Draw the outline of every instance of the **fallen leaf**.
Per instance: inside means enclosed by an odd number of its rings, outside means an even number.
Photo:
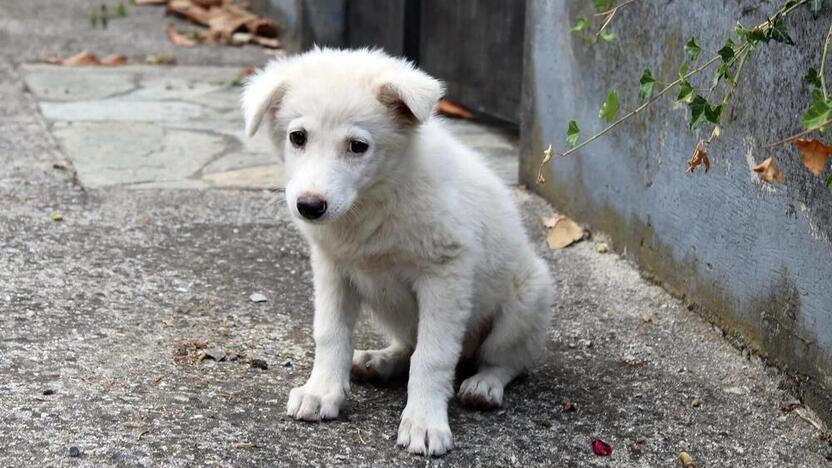
[[[553,225],[549,230],[547,237],[547,243],[550,249],[554,250],[564,248],[582,239],[584,232],[580,226],[572,220],[563,215],[557,215],[557,219],[555,220]]]
[[[197,42],[193,39],[179,33],[175,28],[173,24],[168,24],[165,28],[166,33],[173,44],[179,47],[193,47],[197,45]]]
[[[56,222],[64,221],[63,220],[64,218],[62,214],[57,212],[52,214],[51,219]]]
[[[792,399],[785,401],[781,406],[781,411],[786,412],[791,412],[801,405],[800,401],[796,399]]]
[[[59,64],[67,66],[93,66],[100,65],[101,63],[96,55],[88,51],[83,51],[83,52],[62,60],[60,60]]]
[[[110,66],[114,66],[125,65],[128,60],[125,55],[117,54],[111,54],[101,59],[100,62],[101,65]]]
[[[777,164],[771,156],[753,168],[753,171],[758,173],[760,179],[768,183],[775,181],[782,183],[784,179],[782,174]]]
[[[464,119],[472,119],[474,115],[470,110],[460,104],[454,102],[446,99],[441,99],[438,103],[438,112],[448,117]]]
[[[699,399],[693,399],[691,402],[691,406],[695,408],[697,408],[701,406],[701,400]]]
[[[574,402],[570,400],[563,400],[561,403],[561,407],[564,412],[569,412],[576,411],[577,409],[577,404]]]
[[[608,444],[604,442],[599,439],[592,440],[592,449],[595,454],[599,456],[609,456],[613,453],[613,448]]]
[[[686,452],[683,451],[679,453],[678,457],[681,463],[683,468],[696,468],[692,456]]]
[[[642,315],[642,319],[644,323],[653,323],[655,318],[654,314],[651,312],[647,312]]]
[[[701,165],[704,169],[704,172],[707,173],[710,168],[710,161],[707,153],[705,150],[705,145],[704,141],[700,140],[697,144],[693,155],[691,159],[688,163],[688,172],[694,172],[695,169]]]
[[[832,147],[831,147],[816,139],[811,140],[801,139],[797,139],[794,143],[801,153],[803,165],[816,176],[820,176],[823,171],[827,168],[830,157],[832,157]]]
[[[166,52],[166,53],[148,55],[145,60],[146,63],[152,65],[172,65],[176,64],[176,57],[174,54]]]
[[[555,227],[559,219],[560,215],[556,213],[551,216],[551,217],[542,219],[542,222],[545,227],[550,229]]]

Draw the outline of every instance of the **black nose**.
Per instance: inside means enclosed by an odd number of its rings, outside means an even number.
[[[327,204],[325,200],[319,196],[313,195],[301,195],[297,201],[297,208],[299,213],[305,218],[312,220],[320,218],[325,213],[327,208]]]

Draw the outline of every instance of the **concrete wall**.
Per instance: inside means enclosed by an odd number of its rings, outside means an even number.
[[[282,28],[281,38],[286,44],[286,49],[291,52],[310,48],[313,44],[333,46],[345,46],[346,0],[252,0],[252,8],[259,13],[275,19]]]
[[[709,174],[687,174],[685,166],[699,137],[707,137],[709,129],[688,130],[688,109],[667,99],[568,159],[557,160],[548,168],[546,185],[536,185],[535,176],[544,148],[550,143],[563,150],[568,119],[576,118],[586,136],[603,127],[597,112],[609,89],[618,89],[625,109],[637,104],[638,80],[644,67],[650,67],[659,80],[672,81],[684,56],[683,45],[692,34],[698,37],[705,51],[717,51],[738,20],[756,26],[781,5],[781,1],[726,0],[719,2],[637,2],[621,10],[610,28],[621,36],[619,43],[588,45],[567,30],[577,17],[593,13],[591,3],[566,0],[529,0],[525,41],[521,177],[530,188],[546,196],[560,211],[611,235],[615,249],[636,261],[648,274],[688,300],[731,335],[794,373],[805,397],[828,421],[832,420],[832,229],[832,193],[802,166],[798,152],[787,146],[768,153],[762,145],[801,130],[800,116],[809,103],[809,89],[801,80],[808,66],[818,64],[829,13],[815,22],[807,10],[795,13],[787,22],[799,47],[764,44],[748,63],[735,99],[732,122],[724,126],[723,136],[709,148],[713,165]],[[767,186],[758,181],[750,168],[769,156],[775,156],[785,176],[785,185]]]

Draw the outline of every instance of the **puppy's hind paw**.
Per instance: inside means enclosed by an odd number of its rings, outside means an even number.
[[[497,408],[502,406],[503,398],[503,383],[496,377],[491,375],[479,373],[465,380],[461,385],[458,394],[459,400],[466,406],[474,408],[487,409]]]

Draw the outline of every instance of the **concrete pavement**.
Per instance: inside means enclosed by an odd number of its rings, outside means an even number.
[[[451,403],[451,425],[458,447],[445,458],[425,461],[394,448],[398,417],[405,403],[405,384],[355,385],[342,419],[326,424],[298,423],[283,416],[288,389],[303,383],[311,365],[311,277],[306,246],[291,226],[279,189],[280,169],[261,140],[243,140],[233,78],[251,57],[234,48],[201,49],[200,67],[135,67],[78,70],[32,65],[52,39],[34,37],[21,48],[23,26],[33,24],[34,5],[50,12],[50,1],[3,3],[0,51],[0,405],[0,466],[194,466],[350,465],[355,466],[678,466],[678,452],[689,451],[698,466],[827,466],[828,447],[805,407],[786,412],[780,408],[792,402],[791,379],[729,344],[722,333],[615,255],[598,253],[593,240],[557,252],[546,249],[541,218],[552,213],[546,203],[520,189],[515,190],[529,233],[554,272],[557,303],[546,359],[539,369],[508,388],[503,410],[476,413]],[[489,127],[453,123],[455,130],[484,152],[508,183],[517,183],[514,137]],[[99,40],[116,52],[132,53],[161,33],[163,20],[138,9],[120,24],[145,33],[139,46],[113,33]],[[61,14],[61,37],[85,26],[90,2],[69,2]],[[598,437],[614,447],[611,458],[593,455],[590,442]],[[357,334],[361,347],[382,343],[366,323]],[[267,302],[251,302],[253,292],[265,295]]]

